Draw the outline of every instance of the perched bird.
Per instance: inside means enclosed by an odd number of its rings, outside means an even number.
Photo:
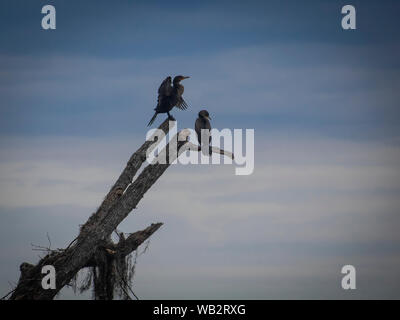
[[[202,145],[202,132],[201,132],[203,129],[203,138],[207,138],[208,136],[208,144],[211,146],[211,134],[210,129],[211,131],[211,126],[210,121],[211,119],[207,110],[201,110],[199,113],[195,123],[195,129],[199,143],[201,149]],[[210,156],[211,154],[211,148],[212,147],[210,147],[209,152]]]
[[[185,87],[179,82],[190,77],[186,76],[177,75],[173,80],[173,85],[171,85],[171,78],[170,76],[165,79],[160,86],[158,90],[158,100],[157,107],[154,109],[155,113],[148,124],[149,127],[153,123],[156,118],[157,114],[162,113],[167,113],[169,119],[175,121],[175,120],[169,113],[174,106],[182,110],[186,110],[188,106],[187,105],[182,96]]]

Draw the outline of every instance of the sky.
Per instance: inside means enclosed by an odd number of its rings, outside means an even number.
[[[151,237],[149,249],[139,256],[133,287],[141,299],[398,299],[400,295],[400,238],[399,234],[400,164],[400,42],[400,3],[396,1],[350,1],[356,9],[356,30],[343,30],[341,9],[348,1],[110,1],[42,1],[2,0],[0,5],[0,293],[7,293],[18,280],[20,262],[38,262],[38,254],[30,244],[47,245],[49,236],[53,248],[64,248],[77,235],[79,228],[96,209],[122,170],[130,156],[144,141],[156,102],[158,86],[166,76],[182,74],[192,77],[183,82],[188,111],[172,110],[179,129],[193,127],[198,111],[206,108],[211,115],[213,128],[255,129],[255,170],[250,176],[235,176],[234,165],[173,165],[147,193],[138,206],[118,228],[125,233],[134,232],[160,220],[165,225]],[[341,267],[349,263],[357,269],[357,290],[341,289]],[[41,7],[50,3],[56,7],[56,30],[42,30]],[[57,299],[90,299],[90,294],[79,296],[66,287]],[[160,124],[165,115],[159,115],[154,125]]]

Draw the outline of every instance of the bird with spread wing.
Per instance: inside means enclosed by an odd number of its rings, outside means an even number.
[[[175,121],[175,119],[169,114],[173,107],[176,107],[182,110],[186,110],[188,106],[184,100],[182,96],[184,91],[184,86],[179,82],[190,77],[186,76],[177,75],[173,80],[171,86],[171,77],[169,76],[163,81],[158,90],[158,100],[157,107],[154,109],[155,113],[148,124],[149,127],[153,123],[156,118],[157,114],[162,113],[167,113],[170,120]]]

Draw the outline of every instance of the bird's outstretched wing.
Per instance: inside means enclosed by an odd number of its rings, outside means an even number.
[[[182,110],[186,110],[188,107],[187,103],[186,103],[182,97],[180,97],[177,104],[176,103],[176,107]]]
[[[172,92],[173,87],[171,85],[171,78],[169,75],[162,83],[159,88],[158,91],[158,96],[157,105],[156,109],[163,105],[171,94]]]
[[[171,94],[172,90],[171,81],[171,77],[169,76],[163,81],[158,90],[158,95],[161,96],[168,96]]]

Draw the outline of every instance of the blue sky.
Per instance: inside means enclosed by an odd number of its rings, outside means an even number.
[[[262,130],[275,125],[322,131],[334,134],[382,135],[379,129],[395,129],[398,117],[396,99],[386,106],[382,106],[379,99],[395,97],[396,70],[399,66],[398,28],[397,21],[399,6],[396,2],[354,1],[357,8],[357,31],[344,31],[340,27],[340,1],[308,1],[301,5],[297,1],[227,2],[167,2],[116,1],[112,6],[109,1],[85,2],[71,1],[55,1],[58,27],[56,31],[45,31],[40,28],[42,1],[2,1],[0,13],[0,36],[4,39],[1,47],[3,76],[1,81],[9,90],[2,93],[4,98],[1,108],[1,132],[5,134],[61,134],[98,135],[96,127],[101,126],[106,135],[139,132],[140,125],[146,121],[155,102],[154,92],[162,79],[168,74],[185,73],[193,77],[186,83],[187,90],[200,89],[195,97],[186,97],[197,110],[203,105],[225,120],[224,126],[246,123]],[[368,112],[359,112],[350,97],[367,104]],[[258,96],[259,92],[273,90],[278,97],[279,103],[267,94]],[[318,98],[321,94],[327,97],[339,93],[337,100]],[[193,120],[193,114],[180,114],[182,120]],[[120,126],[107,126],[109,119],[119,122]],[[340,130],[331,129],[335,124]],[[287,92],[284,98],[280,93]]]
[[[397,1],[352,1],[357,13],[357,30],[344,31],[341,27],[341,8],[347,1],[35,1],[6,0],[0,2],[0,217],[2,234],[0,288],[6,293],[9,281],[17,281],[19,263],[38,259],[29,243],[46,244],[48,231],[55,246],[63,247],[75,236],[78,228],[98,205],[132,153],[143,142],[156,100],[157,87],[166,76],[180,74],[192,76],[184,84],[189,111],[172,111],[180,128],[193,127],[198,111],[205,108],[211,113],[213,128],[255,128],[256,166],[253,176],[238,178],[230,166],[173,166],[142,201],[137,213],[130,215],[121,226],[122,231],[132,232],[158,220],[166,224],[152,239],[150,250],[140,258],[135,283],[139,296],[146,298],[367,298],[398,297],[400,281],[397,270],[400,265],[398,226],[400,120],[398,108],[400,99],[399,25],[400,5]],[[340,290],[340,266],[354,263],[360,274],[359,289],[353,294]],[[57,30],[41,30],[41,6],[53,3],[57,12]],[[65,292],[60,297],[73,298],[72,292]],[[155,124],[164,120],[161,114]]]

